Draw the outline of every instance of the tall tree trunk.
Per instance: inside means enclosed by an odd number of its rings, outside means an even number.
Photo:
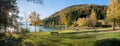
[[[36,25],[35,27],[35,33],[36,31]]]
[[[19,32],[22,32],[22,24],[21,27],[21,31]]]
[[[6,28],[6,24],[4,27],[5,32],[7,32]]]
[[[113,30],[115,30],[115,23],[117,22],[113,22]]]

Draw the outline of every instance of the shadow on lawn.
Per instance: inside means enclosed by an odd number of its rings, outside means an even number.
[[[21,46],[22,44],[21,45],[22,39],[23,38],[16,38],[11,35],[12,34],[6,33],[0,33],[0,46]]]
[[[105,39],[99,40],[95,42],[95,46],[120,46],[120,39],[110,38],[112,39]]]
[[[79,32],[73,32],[61,33],[64,34],[76,34],[87,33],[91,33],[100,32],[102,31],[98,31],[97,30],[93,31],[89,31]]]
[[[89,34],[79,35],[80,34],[83,33],[90,33],[88,32],[69,32],[65,33],[62,33],[59,35],[63,37],[62,38],[75,39],[83,39],[94,38],[98,35],[96,34]],[[73,34],[79,34],[75,35]]]
[[[77,32],[78,31],[74,32],[70,32],[62,33],[63,34],[76,34],[87,33],[96,33],[101,32],[105,32],[114,31],[111,29],[109,30],[95,30],[89,31]],[[113,30],[115,31],[120,30],[120,29],[115,29],[117,30]]]

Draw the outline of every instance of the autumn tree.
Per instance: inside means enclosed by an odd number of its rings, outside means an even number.
[[[36,31],[36,26],[41,25],[42,25],[42,21],[39,16],[41,16],[35,12],[31,12],[31,13],[28,17],[28,22],[33,26],[35,26],[35,33]]]
[[[105,20],[112,22],[113,26],[113,29],[114,31],[117,23],[119,24],[120,22],[120,4],[119,0],[110,0],[110,5],[108,6],[107,13],[107,19]]]
[[[94,6],[97,16],[97,19],[102,20],[106,17],[106,12],[107,6],[105,5],[92,5],[84,4],[82,5],[74,5],[61,10],[62,11],[59,11],[55,13],[47,18],[44,19],[44,25],[48,25],[52,22],[56,22],[54,23],[59,22],[62,20],[60,19],[64,20],[65,21],[63,18],[67,18],[67,22],[64,22],[67,23],[68,26],[72,26],[77,25],[73,22],[75,22],[79,19],[77,18],[85,18],[91,14],[91,11]],[[64,24],[62,22],[58,24]],[[61,18],[59,19],[55,19],[57,18]],[[87,24],[90,25],[90,24],[91,23]],[[59,16],[60,17],[58,17],[58,16]],[[64,16],[66,17],[63,17]],[[90,21],[89,20],[89,22],[90,22]]]
[[[91,13],[90,18],[89,18],[93,28],[94,27],[97,25],[97,15],[94,9],[92,9]]]
[[[86,18],[79,18],[77,21],[78,26],[82,27],[86,26],[87,22]]]
[[[62,18],[61,16],[61,22],[63,25],[67,25],[68,21],[66,17],[67,16],[63,16]]]

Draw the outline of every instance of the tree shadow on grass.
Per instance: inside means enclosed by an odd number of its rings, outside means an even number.
[[[36,45],[39,46],[50,46],[42,42],[40,42]]]
[[[64,34],[77,34],[86,33],[90,33],[101,32],[99,31],[95,31],[97,30],[93,31],[89,31],[79,32],[71,32],[61,33]]]
[[[95,31],[86,31],[84,32],[70,32],[62,33],[59,35],[63,37],[63,38],[76,39],[83,39],[94,38],[98,35],[96,34],[87,34],[86,33],[93,32]],[[86,34],[85,35],[73,35],[76,34],[81,34],[84,33]]]
[[[73,39],[86,39],[93,38],[97,38],[95,37],[99,35],[97,34],[83,34],[85,35],[79,34],[81,35],[77,34],[79,35],[69,34],[62,34],[58,35],[61,39],[62,38]]]
[[[21,46],[22,44],[21,45],[22,39],[23,38],[16,38],[11,35],[12,34],[6,33],[0,33],[0,46]]]
[[[25,45],[28,46],[33,46],[35,45],[31,42],[26,42]]]
[[[120,46],[120,39],[111,38],[109,39],[105,39],[99,40],[95,42],[95,46]]]
[[[74,39],[86,39],[91,38],[95,38],[95,36],[86,36],[88,35],[84,36],[76,36],[72,35],[74,36],[63,36],[63,38]]]

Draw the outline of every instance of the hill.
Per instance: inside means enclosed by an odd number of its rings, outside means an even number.
[[[63,23],[65,20],[70,22],[71,24],[69,25],[72,25],[76,20],[77,22],[78,18],[82,18],[85,17],[83,18],[89,17],[90,13],[91,15],[91,10],[94,8],[97,15],[97,19],[99,20],[103,20],[106,16],[106,14],[107,6],[103,5],[87,4],[84,4],[80,5],[75,5],[65,8],[60,11],[59,11],[52,15],[47,18],[46,17],[43,21],[45,26],[46,25],[65,25]],[[69,19],[69,20],[68,21],[68,19]]]

